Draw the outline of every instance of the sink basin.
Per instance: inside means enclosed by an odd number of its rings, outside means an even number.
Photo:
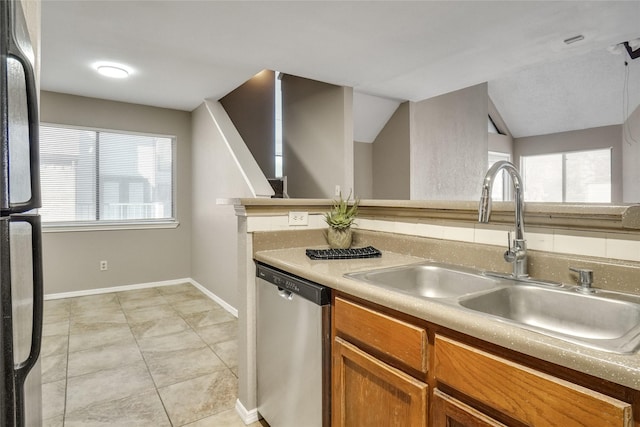
[[[635,352],[640,346],[640,304],[633,302],[582,294],[569,290],[563,290],[521,285],[513,285],[493,291],[461,298],[458,302],[462,307],[497,317],[504,320],[515,323],[525,328],[602,350],[622,353]]]
[[[581,294],[560,284],[543,282],[538,283],[532,279],[525,281],[480,272],[469,268],[433,262],[424,263],[345,274],[345,277],[358,280],[413,296],[425,298],[479,314],[529,330],[595,349],[618,353],[634,353],[640,350],[640,296],[599,290],[594,294]]]
[[[447,298],[458,297],[463,295],[497,288],[500,284],[500,279],[484,276],[474,270],[437,263],[422,263],[411,265],[359,272],[346,274],[345,277],[363,281],[387,288],[418,296],[429,298]]]

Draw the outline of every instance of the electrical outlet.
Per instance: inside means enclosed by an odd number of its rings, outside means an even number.
[[[339,197],[341,194],[341,186],[338,184],[336,184],[335,187],[334,196]]]
[[[108,262],[105,260],[101,261],[100,262],[100,271],[107,271],[108,269]]]
[[[305,212],[296,212],[290,211],[289,214],[288,224],[291,226],[304,226],[308,225],[308,212],[304,211]]]

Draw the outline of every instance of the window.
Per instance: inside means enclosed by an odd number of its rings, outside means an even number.
[[[497,201],[505,201],[510,200],[510,191],[511,187],[508,180],[510,179],[505,171],[501,170],[499,173],[500,178],[495,178],[492,189],[492,200]],[[488,169],[495,163],[502,160],[510,161],[510,154],[501,152],[489,151],[488,154]]]
[[[275,72],[275,146],[275,178],[282,178],[283,174],[283,157],[282,134],[283,130],[282,115],[282,100],[281,77],[281,72]]]
[[[39,211],[44,223],[80,224],[174,221],[173,158],[175,138],[164,136],[120,133],[121,132],[43,125],[40,130],[40,160],[42,199],[42,207]]]
[[[597,150],[569,152],[531,156],[522,156],[521,161],[521,173],[524,183],[524,196],[526,201],[592,203],[609,203],[611,199],[611,148]]]
[[[488,133],[499,134],[503,134],[499,130],[490,116],[488,116]]]

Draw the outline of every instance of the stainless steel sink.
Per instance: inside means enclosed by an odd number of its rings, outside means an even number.
[[[456,297],[467,294],[494,289],[500,286],[501,279],[481,275],[478,271],[450,265],[430,262],[426,263],[359,272],[346,274],[347,277],[363,281],[387,288],[418,296],[435,299]]]
[[[612,298],[612,292],[602,292],[602,296],[581,294],[569,289],[554,289],[523,285],[513,285],[490,292],[461,298],[457,301],[462,307],[493,316],[519,325],[525,328],[602,350],[624,353],[636,351],[640,344],[640,304]]]
[[[540,282],[530,279],[519,280],[507,277],[500,277],[469,268],[432,262],[425,263],[351,273],[347,273],[345,277],[456,307],[463,311],[470,311],[529,330],[592,348],[617,353],[633,353],[640,350],[640,296],[599,290],[593,294],[576,293],[576,287],[569,287],[559,284]]]

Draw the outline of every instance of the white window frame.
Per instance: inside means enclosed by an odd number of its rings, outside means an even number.
[[[275,72],[274,96],[275,120],[274,126],[275,130],[274,142],[275,144],[274,151],[275,155],[274,162],[274,178],[283,178],[284,159],[283,146],[283,128],[282,105],[282,92],[281,85],[282,73],[278,72]]]
[[[178,216],[177,195],[177,137],[173,135],[162,134],[147,132],[126,131],[126,130],[104,128],[84,126],[70,125],[46,122],[41,122],[39,126],[67,129],[72,129],[95,132],[99,132],[165,138],[170,138],[172,141],[171,145],[172,149],[172,218],[159,219],[155,220],[151,219],[137,220],[113,221],[106,220],[82,221],[42,222],[42,233],[55,232],[70,232],[93,231],[120,230],[159,229],[173,229],[179,226]]]
[[[606,204],[611,203],[613,196],[613,164],[611,163],[613,160],[613,147],[599,147],[601,148],[583,149],[544,153],[540,153],[529,155],[524,155],[520,157],[520,161],[519,170],[522,171],[525,158],[550,155],[561,155],[562,170],[561,172],[562,180],[562,201],[557,203],[599,203]],[[588,152],[592,152],[595,151],[609,151],[610,173],[610,179],[609,183],[611,192],[610,195],[609,202],[567,202],[567,182],[566,159],[567,154],[583,153]],[[526,188],[526,176],[523,175],[524,185]]]

